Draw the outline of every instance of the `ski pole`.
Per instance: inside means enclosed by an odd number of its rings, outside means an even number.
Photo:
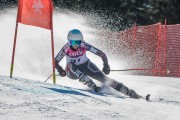
[[[117,72],[130,71],[142,71],[140,70],[144,71],[147,71],[152,72],[156,70],[148,69],[139,68],[135,68],[133,69],[129,69],[115,70],[109,70],[113,72]],[[43,82],[46,82],[51,78],[53,74],[49,75],[49,77]],[[160,72],[165,72],[163,71],[158,71]],[[57,73],[56,76],[59,76]],[[155,71],[157,72],[158,70]],[[169,72],[168,70],[167,72]]]
[[[115,70],[111,70],[109,71],[115,72],[128,71],[144,71],[155,72],[159,72],[164,73],[165,72],[169,73],[171,71],[167,70],[163,70],[151,69],[139,68],[135,68],[133,69],[129,69]]]
[[[109,71],[116,72],[129,71],[138,70],[150,70],[148,69],[143,69],[137,68],[135,69],[129,69],[117,70],[111,70]],[[46,82],[51,78],[53,74],[48,75],[50,76],[43,82]],[[58,74],[55,75],[58,76]]]
[[[51,78],[53,74],[49,75],[49,77],[43,82],[46,82]],[[58,76],[58,74],[55,75]]]
[[[109,71],[117,72],[120,71],[118,72],[125,71],[134,71],[139,70],[152,71],[149,69],[137,68],[133,69],[128,69],[116,70],[111,70]]]

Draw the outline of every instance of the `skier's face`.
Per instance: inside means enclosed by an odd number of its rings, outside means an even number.
[[[76,44],[73,46],[71,46],[75,49],[76,49],[80,46]]]

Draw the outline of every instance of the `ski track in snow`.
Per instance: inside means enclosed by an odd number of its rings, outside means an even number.
[[[73,120],[71,119],[82,120],[113,120],[130,120],[128,119],[135,120],[178,120],[180,117],[180,99],[179,97],[180,93],[178,88],[170,88],[168,85],[169,90],[163,92],[168,92],[159,97],[155,95],[151,103],[141,99],[137,100],[115,95],[97,94],[83,90],[75,88],[67,87],[59,85],[55,85],[38,81],[30,80],[19,78],[15,78],[11,79],[6,76],[0,76],[0,97],[1,95],[0,104],[0,114],[1,120],[37,120],[41,119],[52,120],[66,119]],[[178,95],[177,96],[176,100],[171,99],[174,95]],[[175,83],[179,81],[176,79]],[[155,80],[152,82],[156,82]],[[157,93],[160,91],[156,91]],[[148,85],[148,79],[147,82]]]

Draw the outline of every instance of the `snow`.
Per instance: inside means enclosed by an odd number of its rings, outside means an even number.
[[[74,119],[79,120],[121,120],[174,120],[178,120],[180,117],[180,80],[175,78],[169,78],[147,77],[139,76],[121,75],[117,75],[111,78],[121,78],[121,81],[119,79],[118,82],[122,82],[131,88],[135,89],[138,93],[144,95],[148,93],[152,94],[152,102],[148,102],[142,99],[136,100],[123,95],[109,88],[109,95],[104,92],[108,90],[108,88],[103,88],[102,93],[96,94],[92,90],[83,89],[79,86],[73,87],[59,85],[55,85],[38,81],[19,78],[15,78],[11,79],[7,76],[0,76],[0,97],[1,95],[0,104],[0,114],[1,120],[37,120],[41,119],[46,120],[53,120],[66,119],[70,120]],[[72,86],[76,83],[79,84],[78,80],[70,82],[69,78],[61,78],[62,83],[67,80]]]
[[[57,76],[57,85],[52,85],[52,78],[47,81],[47,83],[43,82],[52,73],[51,58],[51,51],[50,32],[47,30],[35,27],[19,24],[16,53],[13,76],[19,76],[17,77],[9,78],[9,73],[11,60],[16,14],[16,10],[11,9],[6,11],[6,13],[0,15],[0,68],[0,120],[40,120],[38,119],[47,120],[65,120],[63,119],[72,120],[176,120],[180,119],[180,78],[175,78],[155,77],[128,75],[120,75],[119,72],[111,72],[109,77],[123,83],[124,84],[138,93],[144,96],[150,93],[152,102],[148,102],[142,99],[132,99],[94,80],[97,84],[102,87],[101,93],[97,94],[90,90],[84,85],[76,80],[71,80],[65,76],[64,78]],[[75,28],[81,29],[87,41],[91,43],[91,39],[96,39],[95,36],[96,30],[88,25],[85,18],[83,16],[72,13],[62,13],[54,12],[54,27],[55,49],[55,54],[57,54],[61,47],[67,42],[66,38],[69,30]],[[93,62],[95,61],[98,67],[102,69],[102,61],[99,57],[88,54]],[[109,61],[111,68],[116,68],[117,64],[109,56]],[[65,66],[65,58],[60,65]],[[122,64],[117,66],[123,66]]]

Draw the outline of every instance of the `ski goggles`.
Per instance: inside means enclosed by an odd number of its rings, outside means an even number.
[[[79,47],[81,44],[81,40],[76,41],[78,40],[70,40],[70,44],[71,46],[75,46],[77,44]]]

